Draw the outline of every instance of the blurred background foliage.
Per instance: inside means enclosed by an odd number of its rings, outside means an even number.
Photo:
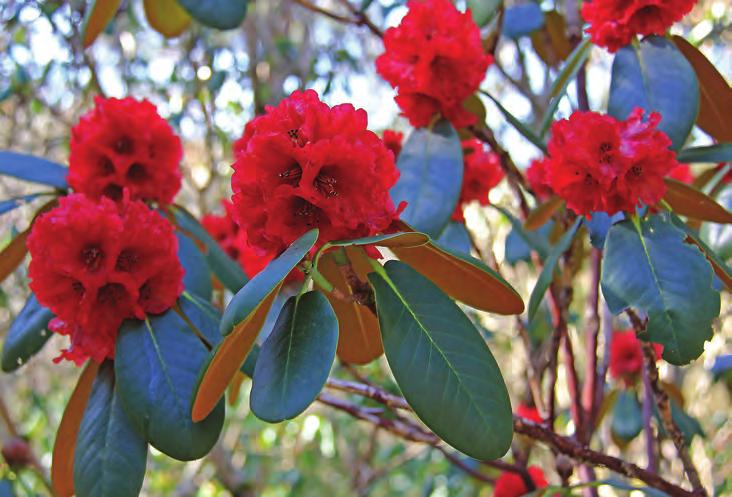
[[[231,143],[240,136],[247,120],[298,88],[315,88],[329,104],[351,102],[368,110],[371,130],[408,129],[393,101],[393,90],[375,74],[373,60],[382,50],[382,42],[364,27],[337,23],[290,0],[252,0],[245,21],[236,29],[221,32],[193,22],[181,36],[167,40],[148,25],[141,0],[125,0],[113,20],[89,50],[82,49],[79,33],[87,4],[78,0],[67,2],[1,0],[0,15],[0,148],[30,153],[66,163],[70,128],[98,95],[149,98],[182,136],[185,145],[184,186],[177,200],[197,214],[220,210],[219,201],[230,194]],[[248,414],[247,385],[229,413],[222,439],[208,458],[181,464],[153,450],[143,492],[147,496],[383,496],[489,496],[490,488],[466,475],[429,446],[401,441],[374,427],[317,404],[295,420],[270,426]],[[715,486],[719,495],[732,495],[732,440],[730,380],[716,381],[710,369],[715,357],[730,351],[729,294],[724,294],[721,320],[704,356],[684,370],[661,365],[662,376],[679,386],[687,413],[696,419],[705,435],[693,438],[691,450],[706,484]],[[536,26],[526,27],[519,18],[498,41],[497,60],[481,86],[524,122],[538,126],[549,103],[549,89],[566,52],[567,34],[553,40],[551,29],[558,21],[552,13]],[[44,351],[16,373],[0,375],[0,406],[20,434],[27,436],[44,469],[49,467],[54,433],[79,371],[71,363],[52,363],[62,341],[54,336]],[[511,225],[497,210],[469,208],[466,222],[489,257],[504,265],[503,272],[524,296],[533,288],[536,275],[516,238],[507,240]],[[729,81],[732,72],[732,11],[729,0],[702,0],[675,30],[697,45]],[[516,405],[526,396],[525,356],[512,319],[474,314],[499,362]],[[518,164],[524,166],[541,153],[523,140],[486,98],[487,122]],[[28,295],[26,270],[21,268],[0,286],[0,334],[5,332]],[[604,50],[594,49],[586,72],[591,109],[606,108],[611,58]],[[371,20],[382,28],[397,24],[405,10],[403,1],[367,0],[362,2]],[[597,437],[605,451],[644,464],[642,436],[623,447],[613,442],[607,421]],[[14,480],[17,495],[47,495],[37,475],[0,465],[0,476]],[[0,247],[25,226],[39,202],[3,215]],[[587,278],[582,272],[576,283],[571,337],[579,352]],[[358,371],[377,383],[395,389],[383,358]],[[0,199],[38,191],[38,187],[4,178],[0,180]],[[512,198],[503,187],[491,192],[491,203],[511,208]],[[671,445],[662,445],[673,475],[683,471]],[[574,85],[558,109],[566,117],[576,106]],[[538,345],[550,330],[540,322],[528,331]],[[540,3],[542,11],[567,13],[564,1]],[[546,448],[537,446],[531,456],[536,464],[552,460]],[[580,36],[579,20],[563,16],[569,36]],[[317,4],[334,12],[346,12],[341,1],[322,0]],[[710,141],[697,130],[691,139],[701,145]],[[599,495],[618,495],[626,492],[602,487]],[[560,390],[559,404],[568,407],[568,393]],[[7,423],[0,427],[0,440],[9,438]],[[560,482],[549,466],[544,465],[553,484]],[[342,367],[334,375],[352,377]],[[11,495],[0,484],[0,497]],[[561,366],[558,385],[565,385]]]

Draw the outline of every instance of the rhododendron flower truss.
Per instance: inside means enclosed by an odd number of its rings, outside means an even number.
[[[495,484],[493,497],[520,497],[525,495],[531,491],[527,486],[522,475],[518,473],[505,471],[500,475]],[[527,470],[535,489],[539,489],[547,487],[548,485],[542,469],[537,466],[530,466]]]
[[[605,47],[611,52],[615,52],[620,48],[628,44],[638,35],[663,35],[676,22],[682,19],[698,1],[696,0],[592,0],[583,2],[582,11],[582,16],[590,25],[587,30],[595,44]]]
[[[246,125],[243,137],[235,145],[236,158],[232,180],[235,221],[245,232],[250,246],[268,253],[279,253],[312,227],[321,230],[318,245],[337,239],[350,239],[374,235],[387,229],[396,218],[397,212],[389,196],[389,190],[398,177],[393,154],[373,132],[367,130],[367,117],[365,112],[347,104],[330,107],[320,101],[316,93],[311,90],[295,93]]]
[[[463,207],[473,201],[477,201],[480,205],[485,206],[489,204],[488,195],[491,189],[498,185],[504,176],[500,164],[500,159],[498,155],[485,149],[483,143],[476,139],[470,139],[462,142],[464,161],[464,169],[460,197],[451,218],[455,221],[464,222]]]
[[[118,205],[106,198],[95,201],[79,193],[60,199],[59,206],[37,218],[28,240],[28,247],[32,258],[29,269],[30,285],[40,303],[48,308],[57,316],[50,327],[54,331],[71,337],[71,345],[60,357],[82,363],[88,356],[97,362],[114,357],[114,345],[119,326],[125,318],[144,318],[147,313],[159,314],[171,307],[182,291],[183,270],[177,257],[177,243],[171,224],[140,201],[130,201],[125,194]]]
[[[642,345],[639,339],[637,338],[634,329],[629,330],[615,331],[612,335],[610,347],[609,372],[612,378],[622,380],[628,384],[634,383],[638,378],[644,363]],[[657,360],[660,359],[663,349],[662,345],[653,343]]]
[[[387,30],[384,35],[385,52],[376,61],[376,67],[379,74],[397,90],[396,101],[403,113],[415,127],[426,127],[437,113],[448,119],[456,128],[474,124],[477,118],[463,107],[463,102],[476,91],[493,59],[483,48],[479,29],[472,19],[470,12],[460,13],[450,0],[410,0],[407,5],[409,10],[399,26]]]
[[[157,112],[156,107],[146,100],[140,101],[128,97],[123,99],[96,97],[94,108],[82,117],[71,133],[68,182],[74,190],[94,198],[105,196],[116,201],[122,197],[123,189],[128,189],[132,199],[149,200],[168,205],[180,188],[181,178],[179,167],[182,156],[182,144],[170,126]]]
[[[592,112],[575,112],[569,118],[555,122],[551,129],[552,135],[548,144],[549,158],[541,166],[551,189],[566,201],[568,207],[580,215],[588,215],[592,212],[604,212],[611,214],[621,211],[632,211],[641,204],[653,206],[662,198],[666,190],[663,178],[677,166],[675,155],[669,148],[671,141],[664,133],[656,129],[661,116],[653,112],[644,121],[642,109],[637,108],[625,121],[619,121],[610,116]],[[533,176],[538,189],[543,189],[540,170],[534,170]]]

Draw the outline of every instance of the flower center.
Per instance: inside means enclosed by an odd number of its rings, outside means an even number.
[[[80,281],[74,281],[72,282],[71,287],[73,292],[80,297],[84,295],[85,291],[85,289],[83,285]]]
[[[125,298],[127,292],[124,286],[119,283],[108,283],[99,289],[97,293],[97,301],[101,304],[105,304],[114,305],[121,301]]]
[[[104,258],[103,253],[101,249],[98,245],[88,245],[82,250],[81,255],[81,261],[88,271],[92,272],[96,272],[100,267],[102,263]]]
[[[103,193],[104,196],[108,197],[114,201],[119,201],[122,197],[123,192],[122,187],[116,184],[110,184],[104,188]]]
[[[317,226],[320,220],[319,210],[316,206],[301,198],[297,198],[294,204],[294,215],[299,218],[301,218],[307,226],[312,227]]]
[[[134,266],[136,266],[139,261],[139,256],[134,250],[130,249],[125,249],[120,252],[115,265],[115,270],[122,272],[132,272]]]
[[[305,138],[300,135],[300,129],[292,129],[287,132],[288,137],[289,137],[295,146],[302,147],[308,142]]]
[[[313,184],[316,189],[324,196],[328,198],[338,196],[335,186],[337,182],[335,178],[326,174],[320,173],[315,179]]]
[[[101,173],[104,177],[111,174],[114,173],[114,166],[111,160],[107,156],[103,156],[99,159],[98,163]]]
[[[612,144],[607,142],[602,142],[599,148],[600,154],[600,162],[604,164],[610,164],[613,160],[613,156],[612,152],[613,148]]]
[[[637,178],[641,176],[643,172],[643,170],[641,166],[637,165],[633,165],[630,169],[629,171],[630,175]]]
[[[302,169],[298,164],[294,164],[284,171],[280,172],[278,175],[284,182],[296,187],[299,183],[302,176]]]
[[[115,142],[114,147],[115,151],[119,154],[126,155],[131,153],[133,149],[133,145],[131,140],[128,136],[123,136]]]
[[[141,164],[137,163],[133,163],[127,171],[126,176],[130,181],[141,181],[147,179],[147,172],[145,167]]]

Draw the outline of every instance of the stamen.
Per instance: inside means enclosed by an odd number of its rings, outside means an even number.
[[[298,186],[302,175],[302,168],[297,164],[295,164],[288,169],[278,174],[278,176],[286,182],[291,184],[294,186]]]
[[[81,258],[82,262],[87,269],[91,272],[96,272],[100,267],[102,263],[103,259],[103,253],[100,247],[96,245],[89,245],[84,248],[81,253]]]
[[[327,198],[338,196],[338,193],[335,188],[337,181],[336,179],[330,176],[322,174],[319,174],[314,181],[314,185],[317,190]]]

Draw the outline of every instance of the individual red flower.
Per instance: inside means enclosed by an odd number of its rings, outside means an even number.
[[[637,338],[634,330],[615,331],[612,335],[610,346],[609,370],[612,378],[621,379],[628,383],[633,383],[641,371],[643,364],[643,354],[641,343]],[[654,343],[653,346],[655,350],[657,358],[660,358],[663,350],[662,345]]]
[[[526,171],[526,178],[531,188],[539,200],[543,200],[547,199],[553,195],[553,191],[548,176],[547,168],[549,161],[547,158],[533,160],[532,162]]]
[[[593,0],[584,2],[582,6],[582,16],[590,25],[587,31],[591,36],[593,43],[607,48],[610,52],[614,52],[631,42],[638,35],[664,35],[671,25],[683,18],[692,8],[698,0]]]
[[[390,130],[385,130],[383,133],[382,139],[386,147],[393,152],[395,160],[397,159],[402,149],[403,141],[403,133]]]
[[[494,489],[493,497],[522,497],[530,491],[520,474],[506,471],[502,473],[496,481]],[[548,483],[545,478],[543,471],[538,466],[529,466],[528,471],[529,475],[534,484],[537,489],[547,487]]]
[[[144,318],[145,314],[159,314],[170,308],[183,290],[183,270],[177,256],[177,241],[170,223],[140,201],[130,201],[126,190],[118,204],[104,197],[96,201],[81,194],[74,194],[60,199],[59,206],[40,216],[35,222],[27,243],[32,258],[29,269],[30,286],[40,302],[56,315],[50,327],[54,332],[71,336],[71,346],[62,352],[60,357],[82,363],[88,356],[97,362],[113,357],[116,334],[123,320],[127,318]]]
[[[128,189],[132,199],[151,200],[163,204],[169,204],[180,188],[181,178],[179,167],[182,156],[182,144],[170,126],[157,112],[155,106],[146,100],[140,101],[131,98],[117,99],[96,97],[95,108],[83,115],[77,125],[72,128],[70,150],[68,182],[75,191],[96,198],[106,196],[116,201],[120,199],[124,188]]]
[[[386,230],[398,214],[389,196],[389,190],[399,177],[393,155],[373,132],[367,130],[367,114],[349,104],[338,105],[332,108],[321,102],[314,90],[294,93],[275,107],[267,107],[267,112],[248,123],[242,137],[235,145],[236,158],[232,180],[235,222],[245,231],[249,244],[264,252],[278,254],[309,229],[320,228],[318,246],[330,240],[355,238],[373,235]]]
[[[275,255],[261,252],[248,244],[245,231],[239,228],[233,218],[234,208],[232,202],[225,199],[222,203],[224,210],[224,214],[220,215],[208,214],[202,217],[202,224],[227,254],[241,265],[246,275],[251,278],[261,271]]]
[[[548,145],[549,159],[544,165],[552,190],[566,201],[568,207],[580,215],[590,215],[593,211],[605,212],[611,215],[619,211],[633,211],[640,202],[653,207],[664,195],[666,188],[663,178],[677,165],[674,152],[668,149],[671,141],[664,133],[656,129],[660,119],[660,114],[652,113],[643,122],[643,110],[637,107],[625,121],[618,121],[613,117],[593,112],[575,112],[569,118],[555,122],[552,126],[552,135]]]
[[[489,204],[488,195],[491,189],[498,185],[503,177],[503,173],[498,155],[485,149],[482,142],[477,139],[469,139],[462,142],[464,161],[464,168],[462,184],[459,200],[452,215],[452,219],[459,222],[464,222],[463,209],[464,205],[473,201],[478,201],[480,205],[485,206]]]
[[[540,424],[544,422],[542,417],[536,407],[526,405],[522,403],[517,407],[516,411],[516,415],[535,423]]]
[[[416,128],[428,125],[433,116],[439,113],[458,128],[474,124],[477,117],[463,107],[463,101],[476,91],[493,59],[483,48],[479,29],[473,20],[470,11],[461,14],[449,0],[410,0],[407,4],[409,11],[398,27],[389,28],[384,35],[385,52],[376,59],[377,72],[398,91],[396,101],[403,113]]]
[[[687,164],[680,164],[674,168],[667,176],[668,177],[684,183],[691,184],[693,183],[694,179],[690,166]]]

